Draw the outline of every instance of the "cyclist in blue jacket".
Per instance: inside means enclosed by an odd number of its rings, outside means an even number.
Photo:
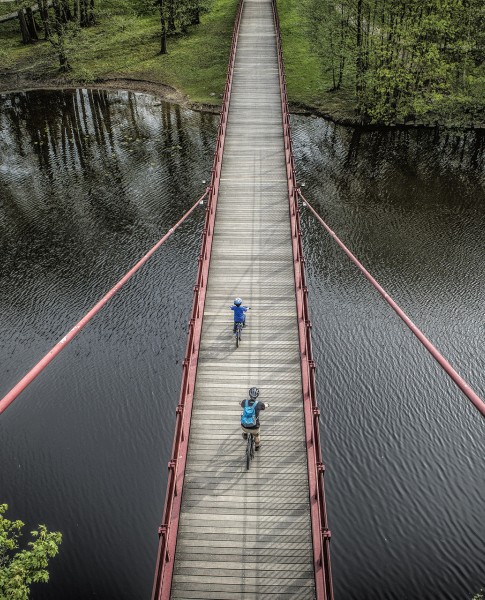
[[[259,389],[255,387],[249,388],[249,399],[246,399],[240,402],[240,406],[245,410],[241,415],[241,420],[242,436],[245,440],[250,432],[253,435],[255,443],[255,450],[259,450],[261,445],[260,428],[259,414],[261,410],[264,410],[269,407],[269,404],[258,400],[259,393]],[[248,407],[253,409],[252,423],[244,423]]]
[[[233,306],[229,307],[234,313],[234,320],[233,333],[236,333],[236,327],[238,323],[242,323],[245,328],[245,314],[250,307],[243,306],[242,303],[243,302],[241,298],[235,298]]]

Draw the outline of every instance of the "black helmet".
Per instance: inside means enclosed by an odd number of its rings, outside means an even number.
[[[249,389],[249,394],[250,398],[254,400],[255,399],[259,396],[259,389],[255,387],[253,387]]]

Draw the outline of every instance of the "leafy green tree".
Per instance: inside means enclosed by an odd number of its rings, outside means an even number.
[[[48,40],[56,53],[59,61],[59,71],[64,74],[72,69],[69,60],[67,48],[69,43],[77,34],[78,26],[71,22],[64,23],[56,16],[52,21],[51,31]]]
[[[188,32],[189,26],[200,24],[200,15],[208,11],[211,0],[155,0],[159,10],[161,28],[160,45],[160,54],[167,54],[167,37],[171,35],[184,34]],[[137,0],[138,3],[144,2],[147,0]]]
[[[417,119],[430,122],[438,121],[476,119],[482,122],[485,117],[485,3],[481,0],[299,0],[305,15],[316,55],[321,59],[323,79],[331,82],[331,91],[344,87],[353,97],[355,108],[364,120],[379,123],[400,122]]]
[[[167,4],[167,0],[158,0],[158,4],[159,8],[161,29],[160,42],[160,54],[167,54],[167,24],[170,18],[170,8]]]
[[[19,520],[11,521],[4,516],[9,507],[4,503],[0,507],[0,599],[5,600],[28,600],[31,583],[48,582],[49,576],[47,569],[49,559],[55,556],[58,552],[58,547],[62,540],[61,532],[49,532],[44,525],[39,525],[38,530],[30,532],[34,540],[27,543],[28,549],[19,550],[19,543],[24,523]]]

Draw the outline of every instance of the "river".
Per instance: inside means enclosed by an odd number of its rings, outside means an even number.
[[[335,593],[340,600],[470,599],[485,583],[485,480],[483,419],[305,209],[302,220],[320,404]],[[0,418],[0,501],[9,503],[8,516],[25,520],[27,532],[40,522],[64,534],[59,556],[50,563],[51,583],[34,587],[33,600],[148,599],[151,588],[174,420],[203,216],[201,207],[30,386]],[[161,102],[146,95],[121,92],[74,90],[0,94],[0,285],[1,396],[179,219],[203,191],[209,179],[218,118]],[[307,196],[329,224],[479,394],[485,396],[482,308],[484,304],[485,136],[473,131],[465,135],[423,130],[364,131],[335,125],[322,119],[294,116],[292,122],[297,171]]]

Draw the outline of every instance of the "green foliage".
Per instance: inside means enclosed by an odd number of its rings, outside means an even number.
[[[469,122],[483,113],[485,82],[485,5],[482,0],[301,0],[301,10],[309,27],[313,53],[318,57],[322,79],[329,83],[334,91],[346,86],[349,93],[349,103],[353,104],[365,120],[377,123],[389,123],[416,120],[422,122]]]
[[[32,583],[48,582],[49,576],[47,569],[49,559],[57,555],[59,545],[62,541],[62,535],[58,532],[49,532],[44,525],[39,525],[38,530],[30,532],[34,540],[27,543],[28,549],[19,550],[19,542],[24,524],[21,520],[11,521],[4,516],[8,507],[5,503],[0,508],[0,598],[7,600],[29,600],[29,588]]]
[[[66,52],[72,70],[59,77],[58,67],[59,61],[54,48],[44,41],[30,45],[21,44],[17,23],[12,21],[4,25],[0,37],[0,56],[5,56],[1,63],[0,72],[17,73],[26,80],[46,80],[52,83],[58,81],[63,85],[75,85],[79,83],[118,79],[136,80],[168,85],[189,96],[191,101],[207,104],[218,104],[224,88],[232,34],[238,0],[200,0],[200,25],[188,26],[186,32],[177,31],[168,37],[168,54],[160,56],[160,17],[157,5],[151,14],[139,14],[137,0],[96,0],[96,26],[81,28],[75,36],[67,36],[65,42]]]
[[[48,43],[42,41],[34,45],[21,44],[17,23],[13,21],[4,25],[0,37],[1,72],[5,68],[7,73],[17,73],[26,80],[47,80],[51,84],[57,81],[62,85],[75,85],[79,83],[118,79],[136,80],[168,85],[189,96],[191,101],[209,104],[218,104],[224,87],[234,21],[238,0],[200,0],[200,24],[195,26],[188,25],[186,33],[177,31],[168,37],[168,54],[160,56],[160,17],[157,5],[151,14],[140,14],[138,10],[138,0],[96,0],[96,26],[79,29],[75,37],[66,37],[66,51],[72,70],[60,76],[57,67],[59,63],[55,49]]]
[[[387,124],[401,122],[459,125],[485,124],[485,2],[481,0],[277,0],[283,40],[283,49],[290,102],[311,106],[336,117],[353,118],[358,114],[364,121]],[[53,66],[60,64],[63,52],[73,70],[63,77],[63,84],[118,78],[136,79],[163,83],[179,89],[195,101],[215,104],[223,88],[237,0],[163,0],[163,15],[165,19],[167,54],[160,56],[161,42],[160,0],[96,0],[96,24],[62,36],[62,44],[50,48],[41,42],[29,47],[19,42],[18,23],[12,22],[3,25],[0,47],[1,64],[7,69],[35,79],[58,76]],[[57,0],[67,2],[72,10],[74,0]]]

